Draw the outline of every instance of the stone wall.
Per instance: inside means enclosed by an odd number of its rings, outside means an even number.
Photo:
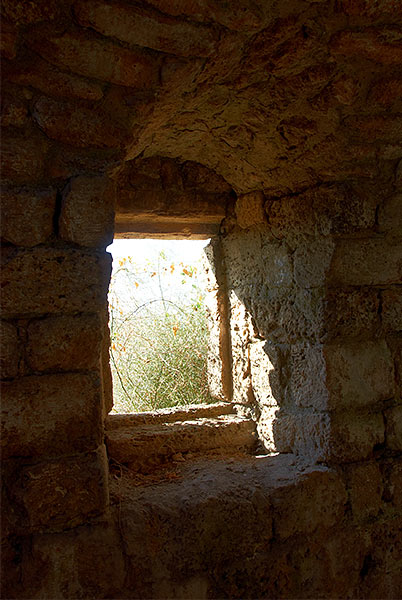
[[[2,262],[1,327],[3,492],[2,561],[5,598],[266,597],[398,597],[402,596],[401,565],[402,416],[401,411],[401,229],[402,6],[393,0],[304,0],[219,3],[208,0],[155,0],[133,3],[110,0],[32,0],[4,0],[2,7]],[[113,238],[114,222],[119,233],[191,236],[211,235],[225,216],[211,256],[211,310],[215,314],[213,363],[219,366],[219,377],[211,378],[218,398],[232,399],[238,410],[254,418],[264,450],[281,454],[265,459],[228,457],[203,463],[147,488],[110,474],[104,442],[104,418],[112,405],[108,351],[106,296],[111,264],[105,249]]]

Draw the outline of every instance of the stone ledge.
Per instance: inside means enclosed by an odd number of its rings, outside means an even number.
[[[164,462],[177,459],[184,460],[183,453],[203,453],[214,451],[253,453],[256,446],[255,424],[250,420],[234,415],[230,406],[221,404],[211,406],[191,407],[187,410],[177,409],[137,415],[121,415],[109,416],[106,423],[106,442],[110,458],[119,463],[129,466],[130,470],[146,472]]]

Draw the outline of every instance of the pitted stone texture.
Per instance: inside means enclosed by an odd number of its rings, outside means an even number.
[[[8,315],[22,314],[35,316],[48,313],[55,314],[63,313],[90,312],[105,306],[111,268],[111,260],[108,254],[102,255],[88,254],[75,250],[62,250],[43,248],[6,254],[2,272],[3,280],[3,290],[1,299],[3,314]]]
[[[402,255],[400,246],[389,243],[382,238],[375,238],[364,240],[339,240],[336,245],[331,266],[330,276],[330,283],[345,285],[378,285],[399,284],[402,278]]]
[[[381,413],[363,414],[358,415],[350,413],[331,415],[330,423],[331,433],[330,443],[327,449],[327,460],[334,462],[353,462],[366,459],[371,457],[375,446],[384,443],[385,429],[383,416]]]
[[[60,71],[36,55],[30,59],[26,59],[22,62],[11,66],[5,65],[4,69],[8,79],[14,83],[35,88],[47,95],[62,98],[76,98],[95,101],[101,99],[103,95],[103,91],[102,86],[98,83]]]
[[[393,241],[402,245],[402,194],[397,194],[387,198],[383,205],[380,208],[378,219],[379,221],[379,230],[387,234],[388,237]]]
[[[187,22],[175,20],[155,12],[141,10],[133,6],[121,3],[110,4],[102,1],[95,1],[80,0],[75,4],[74,11],[80,25],[91,27],[106,36],[116,38],[124,42],[165,52],[180,56],[208,56],[214,52],[216,42],[218,38],[213,30]]]
[[[59,374],[23,377],[14,382],[2,383],[2,425],[3,429],[1,441],[3,457],[56,456],[62,454],[70,454],[92,450],[99,445],[101,437],[101,384],[97,374]]]
[[[353,515],[356,520],[361,520],[376,516],[380,510],[382,499],[383,485],[381,473],[378,464],[373,462],[364,463],[351,465],[346,468],[347,483]]]
[[[88,597],[99,598],[103,595],[110,598],[118,598],[124,586],[125,568],[123,549],[117,524],[104,520],[59,533],[45,534],[38,534],[32,537],[32,546],[29,551],[30,559],[26,561],[24,571],[24,580],[30,582],[30,593],[37,598],[48,595],[54,598],[68,597],[77,599]]]
[[[30,136],[28,140],[24,135],[17,135],[5,132],[2,135],[1,153],[2,171],[3,181],[11,183],[35,183],[41,181],[44,171],[44,161],[48,146],[45,140],[36,136]]]
[[[73,72],[87,77],[135,88],[152,87],[157,83],[158,62],[139,50],[129,50],[111,42],[101,41],[97,38],[88,36],[81,32],[67,32],[58,37],[54,36],[49,38],[40,34],[31,37],[28,44],[46,60],[62,68],[67,68]]]
[[[31,321],[27,329],[28,339],[26,356],[29,367],[34,371],[52,371],[95,370],[99,368],[101,353],[102,328],[100,319],[98,315],[79,315],[75,316],[67,316],[51,317]]]
[[[53,232],[53,222],[56,198],[56,190],[41,190],[13,189],[3,191],[1,197],[1,207],[2,215],[0,227],[2,239],[18,246],[26,246],[31,247],[45,242],[49,239]]]
[[[105,446],[101,446],[96,452],[85,455],[77,455],[72,458],[59,459],[53,462],[47,462],[23,468],[11,492],[15,502],[22,507],[26,515],[26,527],[28,531],[55,531],[74,527],[86,522],[89,518],[101,514],[105,509],[108,503],[107,480],[107,463]]]
[[[372,342],[366,341],[340,345],[336,344],[329,344],[313,346],[307,344],[293,345],[291,352],[291,377],[290,382],[292,398],[295,404],[304,408],[309,407],[319,410],[352,410],[359,407],[364,407],[377,404],[393,397],[394,391],[394,372],[392,356],[385,342]]]
[[[128,131],[122,126],[111,119],[109,115],[100,110],[95,113],[86,107],[71,103],[57,101],[50,98],[40,97],[35,104],[34,111],[35,120],[48,137],[80,148],[92,147],[97,148],[115,148],[121,146],[127,138]]]
[[[339,476],[334,473],[326,471],[321,472],[318,470],[301,478],[297,486],[284,487],[272,494],[271,499],[274,509],[274,521],[275,535],[282,539],[286,539],[295,534],[305,534],[313,532],[318,527],[329,528],[336,524],[343,516],[347,499],[346,490]]]
[[[382,305],[381,318],[385,330],[397,332],[402,330],[402,291],[399,287],[382,291]]]
[[[19,365],[21,358],[21,348],[18,336],[18,328],[11,323],[0,321],[0,368],[1,378],[11,378],[17,376],[19,369]]]
[[[72,180],[65,190],[59,224],[59,232],[62,239],[84,246],[104,248],[113,242],[114,204],[115,190],[113,184],[105,177],[79,177]]]
[[[236,202],[235,209],[238,225],[244,229],[252,226],[265,223],[266,219],[264,208],[264,196],[260,191],[239,196]]]
[[[386,431],[386,439],[387,445],[391,450],[398,451],[402,451],[402,406],[396,406],[389,409],[385,412]]]
[[[402,51],[400,46],[401,32],[397,27],[392,27],[374,28],[367,28],[363,31],[344,30],[336,34],[331,41],[331,47],[332,51],[335,55],[354,56],[389,65],[394,65],[399,63],[402,58]]]

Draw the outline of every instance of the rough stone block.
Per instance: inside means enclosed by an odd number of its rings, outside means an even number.
[[[380,0],[374,3],[370,0],[338,0],[337,5],[337,9],[347,15],[354,16],[366,17],[366,16],[374,18],[383,19],[385,15],[389,15],[395,18],[398,16],[402,16],[402,6],[398,1],[392,0]]]
[[[370,99],[379,104],[385,107],[389,107],[401,100],[402,94],[402,78],[395,76],[393,77],[387,77],[379,80],[372,88],[370,94]]]
[[[120,534],[117,527],[113,523],[101,522],[82,526],[69,531],[58,533],[33,535],[32,544],[29,554],[29,560],[24,561],[24,581],[29,583],[29,594],[38,597],[48,596],[50,589],[52,598],[68,597],[77,599],[90,596],[94,598],[118,598],[124,586],[125,574],[125,564]]]
[[[288,248],[283,244],[274,244],[268,243],[262,245],[261,252],[261,263],[263,279],[264,283],[269,287],[287,288],[291,287],[293,280],[292,263],[290,254]]]
[[[52,314],[67,312],[93,312],[105,306],[111,270],[111,259],[109,254],[99,255],[86,253],[75,250],[37,248],[37,249],[18,252],[7,253],[2,270],[3,286],[1,301],[3,315],[8,316]]]
[[[2,172],[3,181],[13,183],[31,183],[38,182],[42,177],[44,165],[44,160],[47,149],[47,145],[42,138],[34,137],[27,138],[21,135],[14,135],[4,132],[2,135],[2,141],[0,149],[1,154]]]
[[[382,413],[364,414],[357,415],[352,413],[346,413],[344,414],[332,414],[330,420],[330,439],[327,448],[327,459],[332,462],[353,462],[366,459],[371,457],[374,447],[384,442],[384,421]]]
[[[7,59],[11,60],[16,57],[17,47],[17,38],[18,36],[16,28],[2,19],[1,23],[1,27],[2,33],[0,41],[0,52],[1,56]]]
[[[105,36],[115,38],[127,43],[145,47],[180,56],[209,56],[214,52],[217,39],[215,32],[209,28],[198,26],[186,21],[178,21],[154,12],[141,10],[134,6],[118,3],[112,5],[102,1],[95,2],[86,0],[80,0],[74,7],[75,14],[79,24],[85,27],[91,27]]]
[[[331,263],[334,251],[335,245],[334,241],[329,238],[320,238],[322,239],[313,240],[300,245],[296,250],[294,254],[294,274],[296,283],[303,288],[310,288],[325,285],[331,267]]]
[[[384,490],[384,500],[387,502],[391,502],[396,509],[402,509],[402,460],[394,457],[385,463]]]
[[[402,406],[396,406],[389,409],[385,412],[386,432],[386,442],[389,449],[396,451],[402,451]]]
[[[57,101],[50,98],[42,97],[36,101],[33,112],[35,120],[48,137],[76,147],[115,148],[123,145],[127,138],[128,133],[122,126],[112,121],[109,114],[91,110],[75,104]]]
[[[276,238],[284,239],[295,248],[302,241],[310,242],[311,237],[325,236],[335,233],[349,233],[374,227],[375,223],[376,203],[365,195],[359,190],[347,185],[323,185],[294,196],[283,197],[273,202],[267,202],[266,208],[268,215],[270,229]]]
[[[27,124],[29,118],[28,113],[28,107],[26,99],[22,95],[20,91],[17,92],[13,89],[4,90],[3,88],[2,95],[1,118],[1,127],[15,127],[20,128]]]
[[[322,341],[345,337],[350,338],[365,339],[374,337],[380,326],[379,308],[380,304],[379,294],[377,289],[363,287],[359,289],[355,289],[334,287],[327,289],[325,296],[324,305],[322,313],[323,327]]]
[[[137,50],[130,50],[116,44],[90,37],[83,32],[77,33],[67,32],[58,37],[31,36],[29,43],[33,50],[46,60],[62,68],[84,76],[105,81],[124,86],[138,88],[149,88],[156,85],[158,72],[158,61]]]
[[[353,515],[356,520],[363,520],[377,515],[381,506],[383,487],[382,476],[378,464],[374,462],[363,463],[351,465],[346,468],[346,478]]]
[[[55,0],[33,0],[28,4],[23,0],[5,0],[2,7],[5,14],[11,21],[20,25],[26,25],[36,23],[43,21],[52,21],[58,16],[60,9],[60,4]]]
[[[98,315],[83,315],[81,316],[68,316],[52,317],[31,321],[28,327],[27,360],[29,367],[34,371],[44,371],[51,370],[62,371],[85,370],[95,370],[99,367],[101,356],[102,326]]]
[[[262,224],[266,222],[266,217],[264,209],[264,195],[260,192],[253,192],[248,194],[238,196],[235,207],[235,211],[237,219],[237,222],[240,227],[245,229],[254,225]]]
[[[83,246],[94,247],[105,247],[112,243],[113,239],[114,215],[114,201],[115,191],[111,182],[105,177],[88,177],[82,176],[72,180],[65,190],[59,224],[59,232],[61,238]]]
[[[108,487],[107,477],[108,467],[105,446],[101,446],[97,451],[86,455],[77,455],[71,458],[66,458],[51,462],[47,462],[23,468],[18,479],[12,487],[12,493],[14,500],[24,511],[27,520],[26,527],[27,531],[54,531],[75,527],[86,522],[90,518],[101,514],[106,508],[108,501]]]
[[[5,65],[4,72],[6,79],[20,85],[29,86],[37,89],[47,95],[65,98],[76,98],[95,101],[100,100],[103,96],[103,90],[100,84],[61,71],[35,55],[34,59],[25,59],[24,62],[10,65]]]
[[[338,240],[334,251],[328,283],[344,285],[386,285],[400,282],[402,278],[402,255],[400,247],[396,245],[388,244],[382,237],[364,240],[353,239],[347,240]]]
[[[53,220],[56,197],[56,190],[51,190],[35,191],[20,189],[18,190],[4,190],[1,197],[1,205],[2,217],[0,226],[2,238],[6,241],[19,246],[34,246],[45,242],[53,234]]]
[[[1,378],[7,378],[16,377],[18,373],[21,356],[21,350],[18,335],[18,329],[12,324],[1,320],[0,327],[0,366]]]
[[[387,198],[382,206],[380,206],[378,217],[379,232],[380,231],[384,233],[393,241],[402,245],[402,193],[400,194],[396,194]],[[400,245],[400,250],[402,254],[402,249]]]
[[[275,535],[282,539],[286,539],[293,535],[300,534],[310,534],[319,528],[328,529],[339,523],[343,517],[345,511],[347,496],[344,485],[340,477],[335,473],[325,469],[314,471],[301,478],[297,485],[293,484],[274,490],[271,496],[271,501],[274,508],[274,527]]]
[[[359,57],[374,61],[381,64],[390,65],[396,65],[400,63],[402,59],[402,50],[400,42],[401,38],[401,32],[395,27],[384,27],[382,28],[367,28],[362,31],[342,31],[334,35],[331,40],[330,45],[332,52],[336,55]]]
[[[394,373],[392,357],[385,341],[371,342],[367,341],[362,343],[353,343],[341,345],[327,345],[324,350],[327,367],[326,385],[333,399],[333,408],[339,408],[352,409],[356,407],[379,403],[393,397],[394,387]]]
[[[381,317],[383,325],[386,331],[392,331],[397,332],[402,330],[402,290],[399,288],[395,288],[391,289],[385,290],[382,293],[382,306]]]
[[[62,454],[88,451],[98,446],[101,438],[101,416],[102,400],[100,378],[95,374],[58,374],[54,375],[24,377],[14,382],[3,383],[2,388],[2,433],[1,444],[3,457],[55,456]]]

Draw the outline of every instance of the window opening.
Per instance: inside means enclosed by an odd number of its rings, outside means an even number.
[[[107,249],[113,255],[113,268],[109,293],[109,321],[111,336],[110,362],[113,380],[114,413],[131,413],[192,404],[217,402],[209,392],[207,366],[208,336],[207,313],[205,301],[206,279],[202,260],[203,250],[210,240],[172,240],[138,239],[132,240],[118,239]]]

